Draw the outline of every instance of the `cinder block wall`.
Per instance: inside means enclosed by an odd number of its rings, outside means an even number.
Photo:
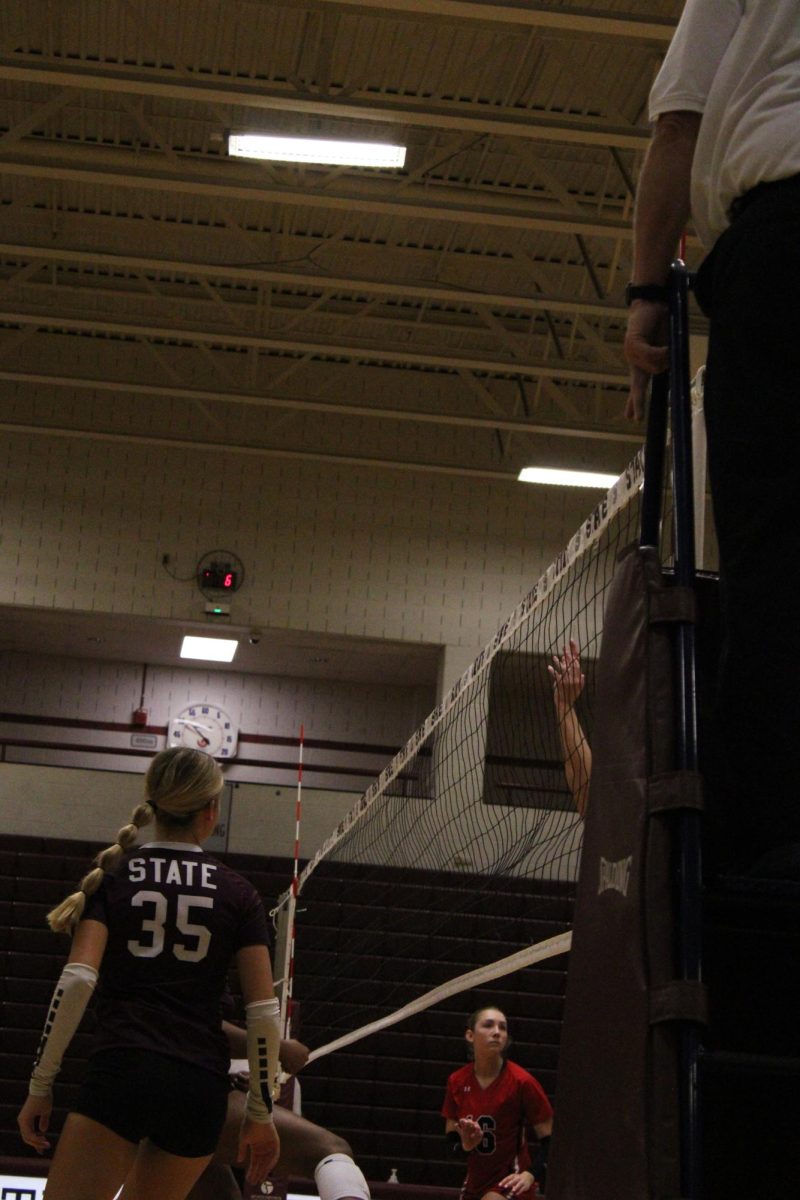
[[[236,553],[246,566],[246,582],[233,601],[234,622],[481,648],[570,537],[597,498],[577,490],[539,488],[512,483],[261,458],[221,451],[213,453],[82,441],[48,435],[0,434],[0,603],[198,620],[202,611],[194,584],[173,580],[161,564],[166,553],[175,575],[188,576],[204,553],[222,546]]]

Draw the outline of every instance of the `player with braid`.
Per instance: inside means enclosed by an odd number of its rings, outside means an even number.
[[[279,1012],[273,990],[266,919],[259,896],[249,882],[203,853],[202,844],[215,828],[223,776],[213,759],[198,751],[176,747],[154,757],[145,778],[146,798],[74,892],[48,915],[52,930],[73,933],[70,955],[55,990],[35,1062],[27,1099],[17,1119],[24,1141],[42,1153],[46,1150],[54,1078],[98,980],[97,1029],[84,1083],[59,1140],[46,1187],[46,1200],[107,1200],[124,1184],[125,1200],[183,1200],[211,1160],[225,1120],[228,1097],[228,1047],[219,1017],[229,964],[235,959],[246,1007],[250,1083],[239,1139],[240,1155],[249,1153],[248,1182],[262,1183],[277,1159],[280,1147],[273,1121],[271,1093],[278,1072]],[[139,829],[155,821],[155,840],[133,849]]]
[[[465,1037],[474,1060],[449,1076],[442,1113],[446,1119],[445,1131],[451,1151],[460,1157],[466,1156],[467,1174],[460,1200],[534,1200],[538,1183],[543,1185],[552,1124],[552,1107],[542,1088],[530,1074],[505,1057],[510,1043],[506,1018],[502,1011],[492,1006],[476,1010],[468,1019]],[[528,1148],[528,1129],[534,1132],[538,1140],[534,1162]]]

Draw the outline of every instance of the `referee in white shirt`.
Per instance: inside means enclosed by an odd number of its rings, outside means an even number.
[[[705,388],[711,489],[720,548],[724,639],[717,707],[719,771],[714,845],[719,870],[746,870],[758,876],[800,879],[800,800],[795,772],[800,731],[800,468],[797,457],[800,446],[800,2],[796,0],[689,0],[650,96],[650,118],[656,125],[638,188],[634,229],[634,265],[627,298],[631,309],[624,349],[632,370],[628,415],[641,418],[648,377],[667,368],[665,280],[690,210],[706,253],[695,283],[695,296],[711,322]]]

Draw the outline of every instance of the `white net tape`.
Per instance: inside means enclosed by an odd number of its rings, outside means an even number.
[[[521,950],[511,955],[454,978],[419,997],[393,1012],[317,1048],[310,1053],[308,1061],[313,1061],[352,1044],[410,1017],[452,996],[487,983],[549,958],[568,952],[571,946],[572,933],[568,931]]]

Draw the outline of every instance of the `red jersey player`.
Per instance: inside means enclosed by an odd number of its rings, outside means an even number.
[[[552,1108],[542,1088],[531,1075],[504,1057],[509,1041],[507,1021],[501,1010],[491,1007],[477,1010],[468,1020],[465,1037],[473,1052],[474,1061],[450,1074],[442,1112],[446,1119],[446,1133],[453,1152],[468,1155],[467,1175],[460,1200],[532,1200],[537,1192],[536,1176],[541,1174],[552,1129]],[[533,1170],[528,1145],[528,1128],[535,1133],[540,1142],[536,1175]]]
[[[279,1013],[273,990],[265,913],[255,889],[239,875],[205,855],[201,846],[215,828],[223,776],[214,760],[195,749],[165,749],[152,760],[145,781],[146,798],[74,892],[48,915],[51,929],[74,933],[70,956],[56,987],[36,1058],[27,1099],[18,1119],[24,1141],[41,1153],[48,1149],[47,1131],[52,1105],[52,1083],[98,979],[98,1029],[83,1085],[59,1140],[47,1185],[48,1200],[104,1200],[124,1185],[126,1200],[182,1200],[212,1158],[225,1118],[228,1094],[228,1046],[221,1029],[220,1005],[230,961],[235,959],[246,1006],[250,1088],[240,1132],[240,1152],[249,1151],[248,1181],[261,1183],[277,1159],[280,1147],[273,1123],[271,1088],[278,1071]],[[156,840],[134,849],[139,827],[155,822]]]

